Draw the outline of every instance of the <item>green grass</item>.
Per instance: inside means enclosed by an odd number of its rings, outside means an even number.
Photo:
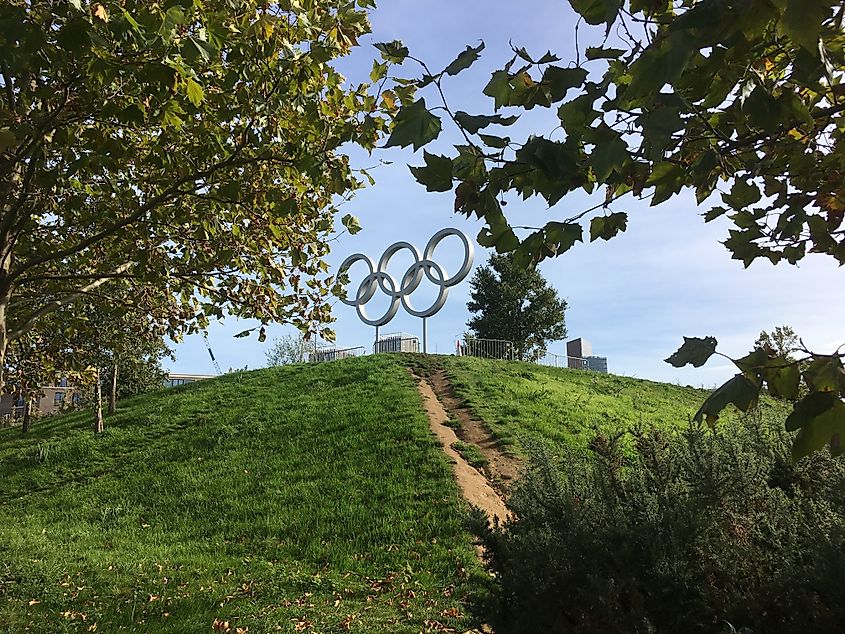
[[[441,625],[463,633],[477,622],[471,608],[490,582],[478,564],[466,528],[466,513],[447,460],[429,430],[421,400],[406,366],[425,376],[445,367],[458,394],[506,446],[521,454],[523,439],[537,439],[554,446],[584,449],[596,433],[639,425],[680,428],[708,395],[706,391],[589,372],[547,368],[525,363],[416,355],[383,355],[236,374],[125,400],[100,437],[92,435],[88,413],[77,413],[40,420],[28,438],[16,428],[0,431],[0,632],[209,632],[215,622],[255,632],[436,632]],[[484,458],[473,445],[455,444],[470,463],[482,466]]]
[[[587,371],[545,367],[523,362],[493,361],[464,357],[443,357],[441,361],[457,394],[490,428],[502,447],[516,454],[522,453],[522,443],[527,440],[540,441],[554,447],[564,447],[578,450],[585,449],[598,432],[610,433],[642,426],[654,426],[666,429],[678,429],[685,426],[710,393],[704,390]],[[729,407],[724,415],[727,420],[734,415]],[[762,408],[776,407],[769,402],[764,402]]]
[[[436,622],[463,632],[473,625],[466,605],[484,584],[464,523],[466,514],[446,459],[432,436],[411,378],[395,357],[378,357],[235,374],[124,401],[102,436],[94,438],[87,415],[79,413],[38,421],[31,436],[23,439],[18,429],[0,429],[0,632],[88,632],[96,624],[98,632],[210,632],[215,619],[251,632],[420,632]]]
[[[462,426],[459,420],[450,414],[447,419],[443,424],[448,427],[454,430],[461,430]]]
[[[460,454],[468,464],[476,468],[481,468],[486,466],[490,463],[477,446],[460,441],[452,442],[452,448]]]

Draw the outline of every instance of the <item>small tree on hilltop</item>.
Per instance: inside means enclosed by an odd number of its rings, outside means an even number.
[[[467,323],[474,336],[480,338],[509,340],[514,344],[517,357],[524,360],[545,353],[549,342],[562,339],[566,336],[564,313],[567,305],[536,269],[529,269],[516,265],[512,256],[493,254],[487,265],[477,269],[471,281],[471,299],[466,306],[473,315]]]
[[[271,348],[265,354],[267,361],[267,366],[272,367],[305,362],[309,351],[313,349],[313,345],[306,341],[302,334],[292,335],[288,334],[281,338],[275,339]]]
[[[789,325],[775,327],[772,332],[762,331],[755,342],[755,348],[760,348],[766,350],[770,350],[775,354],[792,360],[794,352],[799,349],[799,338],[793,329]]]

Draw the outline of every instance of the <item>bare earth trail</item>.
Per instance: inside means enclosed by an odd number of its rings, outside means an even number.
[[[510,484],[518,475],[522,467],[521,461],[513,456],[506,453],[500,448],[498,442],[484,423],[476,418],[469,408],[464,405],[462,400],[456,396],[453,388],[444,370],[438,370],[429,377],[435,394],[447,411],[460,422],[460,427],[456,432],[461,441],[477,446],[489,463],[484,469],[485,474],[499,493],[506,498]]]
[[[517,475],[520,464],[515,459],[502,453],[495,445],[495,441],[479,421],[475,420],[452,393],[451,386],[441,370],[430,378],[415,376],[432,431],[440,442],[453,467],[456,480],[465,499],[472,505],[484,510],[492,521],[495,516],[501,522],[511,516],[501,494],[506,493],[506,483]],[[451,445],[459,440],[476,445],[489,462],[485,470],[489,472],[490,479],[481,471],[470,465]],[[446,425],[450,413],[460,422],[461,428],[458,432]]]

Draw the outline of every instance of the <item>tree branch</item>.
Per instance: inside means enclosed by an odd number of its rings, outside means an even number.
[[[31,329],[39,319],[63,306],[72,302],[109,281],[112,277],[101,277],[79,290],[74,292],[63,298],[49,303],[32,313],[19,328],[9,333],[8,338],[11,341],[17,339]],[[114,274],[119,274],[127,270],[133,263],[127,262],[118,267]]]

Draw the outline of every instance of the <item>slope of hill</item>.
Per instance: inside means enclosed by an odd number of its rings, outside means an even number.
[[[406,365],[420,372],[442,371],[474,414],[518,454],[522,437],[584,448],[594,429],[628,426],[641,422],[673,427],[683,424],[705,396],[704,391],[587,372],[550,369],[527,364],[412,355],[382,355],[318,365],[296,366],[231,375],[124,401],[101,437],[94,438],[84,412],[41,420],[27,439],[15,429],[0,430],[0,632],[106,631],[375,632],[466,631],[478,621],[468,614],[474,595],[484,592],[487,578],[477,561],[465,525],[466,510],[447,461],[430,432],[420,397]]]
[[[18,430],[0,430],[0,632],[214,631],[417,632],[451,626],[463,632],[470,626],[463,601],[481,573],[464,526],[464,510],[446,460],[429,431],[413,381],[396,359],[373,357],[316,366],[291,367],[231,375],[124,401],[101,438],[92,437],[87,416],[75,414],[39,421],[31,438],[21,438]]]
[[[540,439],[554,446],[584,447],[598,431],[610,432],[642,425],[675,428],[685,425],[710,393],[706,390],[594,372],[547,367],[522,362],[490,361],[464,357],[444,357],[443,365],[457,396],[463,399],[472,411],[488,425],[503,445],[518,449],[520,439]]]

